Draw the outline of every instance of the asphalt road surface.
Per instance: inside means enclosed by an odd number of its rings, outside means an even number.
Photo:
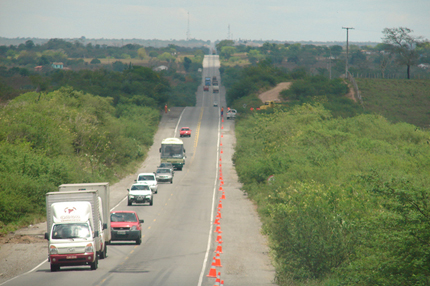
[[[116,242],[108,246],[107,258],[99,261],[99,268],[92,272],[88,266],[76,267],[63,267],[57,272],[51,272],[47,260],[30,271],[0,285],[154,285],[218,285],[217,278],[226,285],[273,285],[274,271],[270,261],[266,239],[260,234],[261,225],[254,206],[240,188],[231,158],[234,151],[234,121],[221,118],[220,113],[221,106],[226,112],[225,89],[220,85],[220,93],[213,94],[212,87],[207,92],[203,91],[204,78],[216,76],[221,85],[219,70],[219,59],[217,55],[205,56],[203,64],[202,84],[196,92],[197,102],[195,107],[171,108],[168,113],[164,114],[147,159],[136,173],[111,186],[111,208],[115,210],[134,210],[145,221],[142,225],[142,245],[136,245],[132,242]],[[179,129],[184,126],[189,127],[193,130],[190,138],[182,138],[186,151],[186,163],[182,171],[175,171],[173,183],[159,183],[158,194],[154,194],[154,203],[152,207],[147,204],[127,206],[125,199],[127,191],[139,172],[153,172],[160,163],[159,150],[162,139],[169,137],[179,137]],[[218,107],[213,106],[214,101],[218,101]]]

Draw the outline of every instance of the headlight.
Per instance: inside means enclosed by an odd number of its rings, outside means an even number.
[[[58,249],[53,245],[51,245],[50,248],[50,254],[58,254]]]
[[[88,243],[85,248],[85,251],[86,253],[90,252],[94,252],[92,243]]]
[[[137,229],[137,225],[136,227],[135,225],[131,227],[131,231],[136,231]]]
[[[130,195],[129,198],[134,198],[134,195]]]

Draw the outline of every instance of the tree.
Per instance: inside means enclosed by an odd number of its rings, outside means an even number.
[[[146,51],[145,48],[141,47],[143,48],[139,48],[137,52],[138,53],[138,57],[141,59],[143,59],[147,57]]]
[[[190,58],[186,57],[184,57],[183,65],[186,72],[187,70],[187,73],[190,67],[192,62]]]
[[[217,45],[216,43],[216,48],[218,52],[221,51],[224,46],[232,46],[234,45],[234,41],[230,40],[224,40],[220,41]]]
[[[99,59],[95,58],[93,59],[92,59],[90,63],[93,64],[100,64],[101,62]]]
[[[26,48],[29,50],[31,50],[35,45],[33,41],[31,40],[27,40],[25,43]]]
[[[264,54],[263,56],[258,50],[254,49],[251,49],[247,54],[248,59],[251,64],[255,64],[259,62],[260,60],[264,58]]]
[[[396,56],[397,62],[401,65],[407,65],[407,78],[410,79],[410,67],[418,62],[419,55],[416,49],[417,45],[422,44],[422,37],[415,37],[410,34],[414,31],[410,29],[405,27],[401,27],[397,28],[385,28],[383,31],[384,37],[382,38],[384,43],[389,44],[389,49],[392,54]]]
[[[235,53],[236,49],[235,47],[229,46],[225,46],[221,48],[221,51],[220,56],[225,59],[228,59]]]

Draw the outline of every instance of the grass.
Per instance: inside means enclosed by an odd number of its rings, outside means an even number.
[[[430,128],[429,116],[430,104],[430,80],[382,79],[356,79],[359,89],[361,93],[366,110],[368,110],[382,115],[392,122],[406,122],[424,128]]]

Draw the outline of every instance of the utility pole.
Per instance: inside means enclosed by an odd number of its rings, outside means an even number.
[[[189,11],[188,13],[188,18],[187,29],[187,33],[186,38],[187,36],[187,41],[191,40],[190,39],[190,32],[189,17]]]
[[[228,40],[230,40],[230,23],[228,26]]]
[[[348,36],[346,38],[347,44],[346,61],[346,69],[345,78],[349,77],[348,76],[348,59],[349,43],[349,36],[348,38],[349,32],[348,34],[350,28],[351,29],[355,29],[352,27],[342,27],[342,29],[346,29],[347,33],[346,35]]]

